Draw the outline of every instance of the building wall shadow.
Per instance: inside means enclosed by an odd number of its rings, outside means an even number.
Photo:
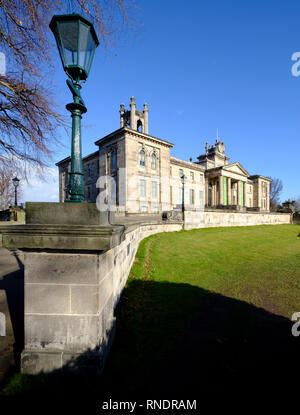
[[[15,364],[16,365],[15,369],[19,370],[20,355],[24,347],[24,266],[19,253],[17,250],[10,250],[11,253],[15,258],[19,268],[14,271],[5,275],[0,279],[0,290],[4,290],[6,294],[7,304],[13,331],[14,339],[13,349]]]

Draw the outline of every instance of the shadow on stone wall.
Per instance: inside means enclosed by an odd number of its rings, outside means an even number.
[[[13,402],[22,402],[23,408],[27,405],[32,409],[32,403],[41,399],[49,409],[52,404],[57,408],[58,399],[62,399],[59,404],[60,412],[64,406],[70,411],[84,407],[86,413],[100,413],[103,401],[116,400],[130,400],[157,399],[197,399],[199,411],[206,404],[213,408],[234,407],[243,398],[242,412],[247,407],[268,402],[269,408],[284,397],[285,387],[292,395],[293,380],[299,366],[299,337],[293,337],[291,333],[292,322],[284,317],[273,314],[249,304],[185,284],[162,283],[149,281],[133,280],[124,291],[116,311],[117,319],[116,338],[102,376],[98,377],[93,374],[93,363],[82,375],[77,374],[87,361],[92,362],[93,351],[89,351],[64,367],[64,373],[57,371],[32,377],[23,378],[18,388],[11,387],[15,394]],[[114,411],[107,411],[103,413],[119,413]],[[142,412],[142,407],[134,412]]]
[[[17,250],[10,250],[11,253],[15,258],[19,268],[13,272],[5,275],[0,279],[0,290],[4,290],[6,295],[8,310],[13,332],[14,344],[8,344],[4,347],[9,356],[11,347],[13,347],[13,352],[15,364],[15,368],[19,370],[20,355],[24,347],[24,266]],[[4,337],[3,342],[6,340]],[[2,354],[3,350],[1,350]]]

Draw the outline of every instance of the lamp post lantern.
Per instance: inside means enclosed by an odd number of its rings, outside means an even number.
[[[15,190],[15,206],[17,206],[17,188],[19,185],[20,180],[16,177],[15,176],[12,180]]]
[[[85,81],[89,74],[95,51],[99,43],[95,30],[91,22],[79,14],[74,13],[66,15],[54,15],[50,23],[50,28],[54,34],[64,70],[71,80],[67,79],[67,84],[73,96],[73,102],[66,105],[67,110],[71,111],[72,123],[71,165],[69,192],[70,196],[70,200],[64,200],[70,202],[80,202],[84,201],[84,179],[82,166],[81,131],[81,122],[82,114],[87,111],[80,92],[81,88],[80,81]]]

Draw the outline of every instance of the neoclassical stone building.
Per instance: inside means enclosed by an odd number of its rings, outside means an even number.
[[[190,210],[217,209],[227,209],[241,211],[269,211],[270,179],[260,175],[250,175],[239,162],[230,163],[225,153],[225,145],[217,139],[214,145],[206,144],[204,154],[198,156],[196,161],[185,161],[171,156],[170,151],[174,144],[148,134],[148,107],[145,103],[142,111],[137,111],[134,96],[130,101],[130,110],[126,110],[123,103],[120,107],[120,128],[108,135],[96,141],[97,151],[83,158],[83,163],[85,182],[85,197],[87,202],[95,202],[97,198],[103,203],[114,207],[118,213],[158,213],[182,208],[183,199],[185,208]],[[59,195],[61,203],[68,198],[68,173],[70,169],[70,156],[57,163],[59,170]]]

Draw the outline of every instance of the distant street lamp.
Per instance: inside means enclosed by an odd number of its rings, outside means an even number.
[[[81,96],[80,92],[81,88],[80,81],[85,81],[88,77],[96,48],[99,43],[95,30],[91,22],[82,16],[74,13],[67,15],[54,15],[50,23],[50,28],[54,34],[64,70],[71,80],[67,80],[67,84],[73,96],[73,102],[65,106],[71,112],[72,122],[71,168],[70,175],[70,184],[69,188],[70,200],[65,200],[72,202],[80,202],[84,201],[84,178],[82,166],[81,133],[81,120],[82,116],[87,110]]]
[[[15,206],[17,206],[17,188],[19,185],[20,180],[16,177],[15,176],[12,180],[15,190]]]
[[[185,193],[185,179],[187,178],[184,174],[181,176],[182,184],[182,218],[184,221],[185,207],[185,197],[184,199]]]

